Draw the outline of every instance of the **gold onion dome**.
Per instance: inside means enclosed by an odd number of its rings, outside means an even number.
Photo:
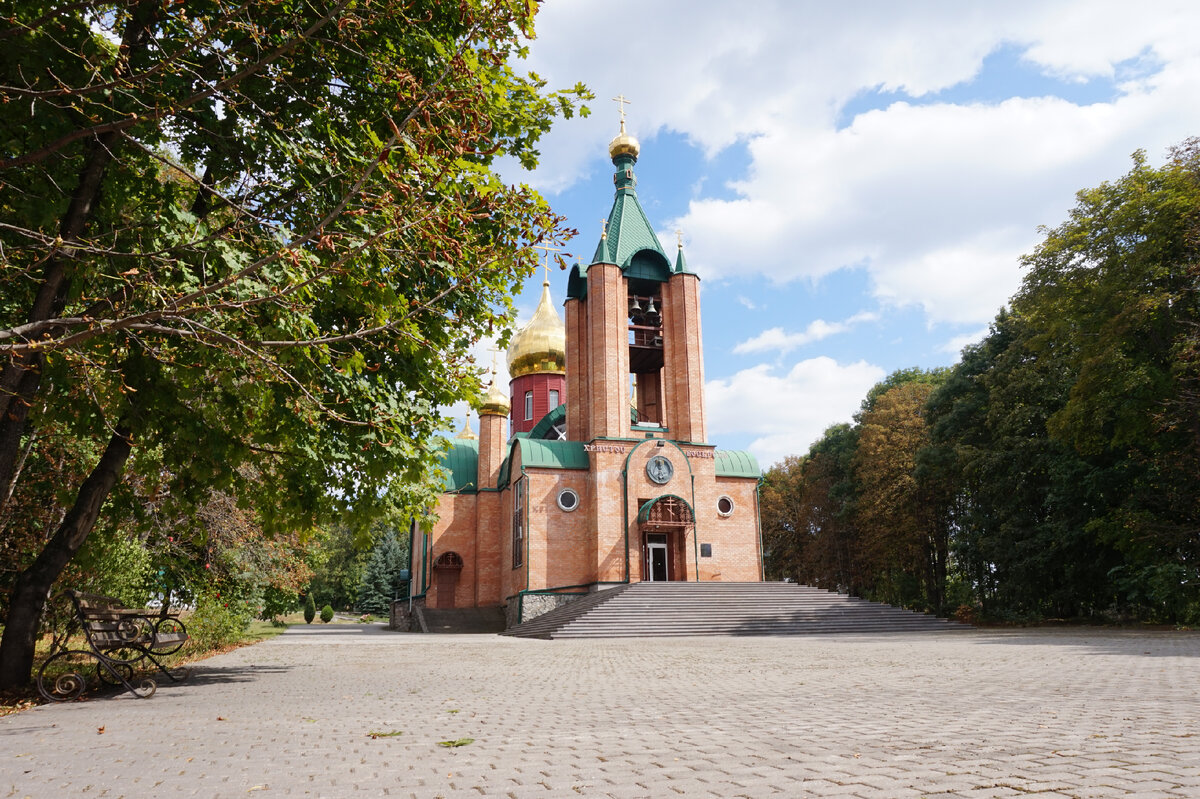
[[[542,296],[530,322],[514,335],[507,352],[507,361],[510,375],[513,379],[527,375],[540,373],[565,374],[566,351],[565,327],[552,302],[548,280],[543,283]]]
[[[508,397],[500,389],[496,382],[494,371],[486,396],[481,404],[478,412],[480,416],[488,415],[507,416],[510,408]]]
[[[471,430],[469,420],[469,415],[464,419],[464,423],[462,428],[456,436],[457,439],[470,440],[477,440],[479,436]]]
[[[640,145],[637,139],[626,132],[624,119],[621,119],[620,133],[610,141],[608,148],[609,154],[611,159],[615,159],[620,155],[631,155],[635,160],[638,156],[640,151]]]

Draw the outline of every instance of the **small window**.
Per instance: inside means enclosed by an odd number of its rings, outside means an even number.
[[[700,556],[704,558],[708,558],[712,557],[712,545],[709,543],[701,543],[700,546]]]
[[[718,514],[722,517],[728,517],[734,512],[734,502],[729,496],[721,496],[717,502],[717,506]]]
[[[557,496],[557,504],[560,509],[566,512],[574,511],[579,506],[579,495],[573,490],[568,488],[560,491]]]
[[[524,398],[525,420],[532,420],[533,416],[533,391],[527,391]]]
[[[560,406],[559,391],[553,389],[549,391],[549,409],[552,410]]]

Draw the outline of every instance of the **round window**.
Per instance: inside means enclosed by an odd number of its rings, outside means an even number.
[[[727,517],[733,513],[735,505],[732,499],[727,496],[721,496],[717,502],[717,509],[720,516]]]
[[[579,503],[579,498],[577,493],[573,490],[568,488],[560,491],[557,496],[557,505],[561,510],[569,512],[575,510]]]

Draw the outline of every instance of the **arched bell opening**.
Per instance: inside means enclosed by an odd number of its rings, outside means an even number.
[[[460,574],[464,565],[463,558],[457,553],[453,551],[445,551],[438,556],[433,565],[435,589],[435,608],[455,608],[455,594]]]
[[[664,495],[653,499],[641,501],[638,517],[642,554],[642,580],[651,582],[674,581],[683,581],[687,580],[686,555],[686,542],[695,529],[695,518],[693,510],[687,501],[675,495]]]

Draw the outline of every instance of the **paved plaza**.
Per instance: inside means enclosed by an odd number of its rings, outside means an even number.
[[[0,797],[516,797],[940,797],[1200,797],[1200,634],[1172,632],[1032,631],[860,636],[543,641],[484,636],[425,636],[387,632],[375,626],[296,627],[276,639],[199,662],[187,683],[164,686],[148,701],[124,696],[42,707],[0,719]],[[440,742],[474,739],[456,748]]]

